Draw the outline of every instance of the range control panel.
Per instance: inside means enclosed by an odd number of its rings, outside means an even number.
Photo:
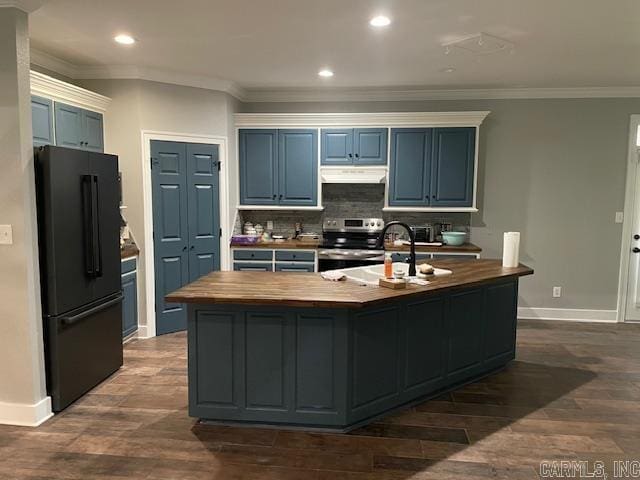
[[[330,218],[325,220],[323,227],[323,231],[329,232],[333,231],[342,232],[376,232],[381,231],[384,227],[384,221],[380,218]]]

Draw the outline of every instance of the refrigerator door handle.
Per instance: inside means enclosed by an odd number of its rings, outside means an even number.
[[[85,318],[119,303],[123,300],[123,295],[118,295],[118,296],[106,302],[89,309],[80,313],[76,315],[70,316],[65,316],[60,318],[61,322],[65,325],[71,325],[80,321]]]
[[[95,274],[94,236],[94,230],[93,225],[94,221],[93,192],[93,184],[91,175],[81,175],[83,198],[83,219],[84,241],[85,267],[85,273],[92,278]]]
[[[94,273],[95,277],[101,277],[103,273],[102,262],[102,247],[100,231],[100,222],[99,207],[100,203],[99,194],[99,177],[96,175],[92,175],[93,193],[94,200],[92,200],[93,205],[92,206],[94,212],[93,227],[94,249],[94,259],[95,271]]]

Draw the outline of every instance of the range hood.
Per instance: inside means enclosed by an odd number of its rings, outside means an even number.
[[[376,184],[385,183],[387,172],[386,167],[321,167],[320,172],[322,183],[360,184]]]

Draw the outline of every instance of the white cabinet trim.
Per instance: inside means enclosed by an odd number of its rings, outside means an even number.
[[[110,98],[82,88],[56,79],[32,70],[30,72],[31,90],[31,94],[43,97],[74,106],[101,113],[105,112],[111,100]]]
[[[447,126],[452,127],[478,127],[491,111],[463,111],[461,112],[397,112],[361,113],[239,113],[234,115],[236,127],[241,128],[329,127],[374,127],[387,128],[420,127],[426,128]]]

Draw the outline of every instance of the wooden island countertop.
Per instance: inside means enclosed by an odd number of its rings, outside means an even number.
[[[166,296],[166,301],[177,303],[212,304],[261,305],[277,305],[303,307],[350,308],[359,308],[390,300],[444,291],[460,287],[479,285],[502,278],[517,277],[533,274],[533,270],[522,264],[515,268],[502,268],[501,260],[483,259],[462,261],[452,259],[429,262],[435,266],[452,270],[454,274],[434,278],[428,286],[409,284],[406,289],[394,290],[381,287],[359,285],[355,282],[347,281],[333,282],[325,280],[317,273],[265,272],[245,272],[235,271],[213,272],[197,280]]]

